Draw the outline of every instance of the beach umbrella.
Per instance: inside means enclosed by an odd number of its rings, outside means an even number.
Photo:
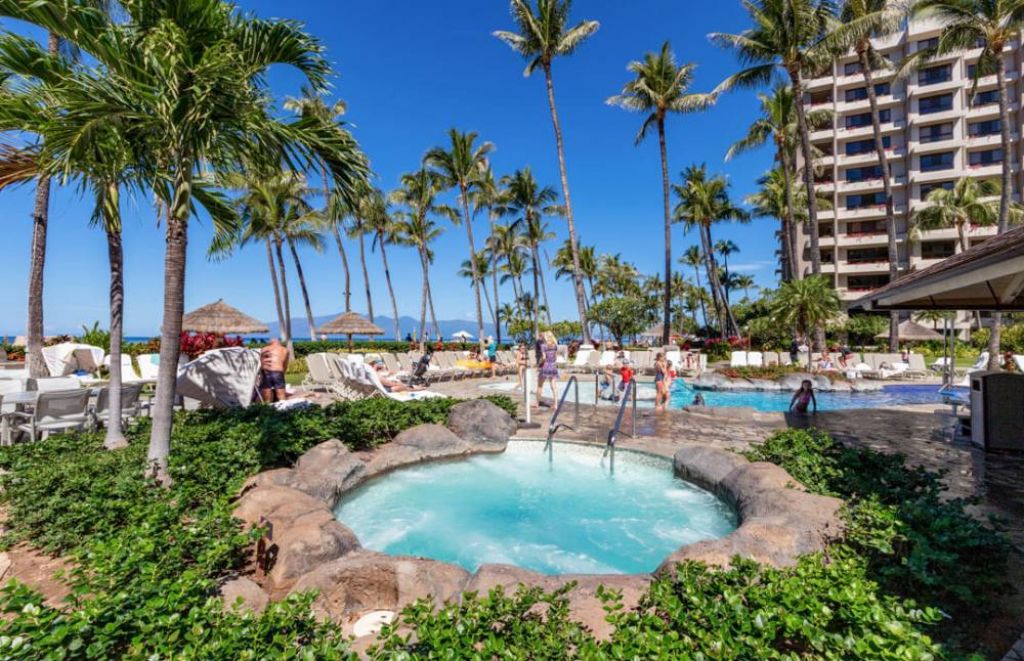
[[[898,339],[902,341],[914,342],[923,341],[941,341],[944,337],[935,331],[912,320],[908,319],[900,323],[898,327]],[[876,338],[885,339],[889,337],[889,332],[884,332],[876,335]]]
[[[360,315],[354,312],[347,312],[320,326],[319,330],[320,334],[337,335],[347,335],[350,349],[352,348],[352,335],[382,335],[385,331]]]
[[[182,329],[186,331],[204,333],[212,333],[220,335],[233,334],[240,335],[254,333],[264,333],[269,332],[268,327],[262,322],[243,313],[220,299],[215,302],[201,307],[184,315],[182,322]]]
[[[459,339],[464,342],[473,339],[474,337],[472,334],[465,330],[461,330],[452,334],[452,337]]]

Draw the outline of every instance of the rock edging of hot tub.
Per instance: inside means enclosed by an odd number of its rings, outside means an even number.
[[[301,456],[292,468],[280,468],[262,472],[249,479],[240,491],[233,514],[248,527],[266,527],[275,558],[263,589],[273,597],[281,597],[300,588],[323,587],[324,568],[342,559],[353,558],[364,566],[372,557],[379,576],[432,575],[462,576],[456,581],[461,588],[469,574],[453,565],[417,558],[397,558],[363,550],[354,532],[335,518],[333,510],[342,495],[369,479],[392,470],[421,462],[503,451],[519,424],[504,411],[486,400],[471,400],[453,405],[447,425],[425,424],[410,428],[398,434],[392,441],[369,452],[352,452],[340,440],[329,440],[316,445]],[[255,608],[260,599],[250,585],[234,585],[247,578],[228,580],[220,589],[226,602],[241,596],[241,606]],[[394,591],[397,598],[422,596],[417,591],[382,585],[381,589]]]
[[[823,550],[827,543],[840,537],[844,526],[838,513],[844,502],[837,498],[809,493],[782,468],[769,462],[752,462],[741,455],[709,445],[694,444],[678,450],[673,457],[674,470],[678,476],[711,491],[734,506],[740,518],[739,528],[723,538],[698,542],[681,547],[667,557],[655,573],[669,572],[683,560],[697,560],[713,565],[728,566],[732,557],[739,556],[774,566],[793,566],[798,556]]]

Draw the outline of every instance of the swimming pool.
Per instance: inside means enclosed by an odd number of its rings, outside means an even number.
[[[399,470],[373,480],[345,497],[335,510],[336,516],[354,531],[365,548],[397,555],[416,555],[457,564],[472,572],[485,563],[506,563],[547,574],[578,573],[614,574],[651,572],[680,545],[725,536],[737,527],[735,512],[713,494],[674,476],[670,460],[622,450],[617,452],[613,471],[601,449],[566,443],[553,443],[550,456],[540,441],[511,441],[503,454],[477,456],[457,461],[428,463]]]
[[[902,405],[929,404],[942,404],[943,398],[937,385],[887,385],[878,391],[850,393],[832,392],[815,392],[819,410],[837,410],[886,407]],[[748,407],[763,412],[787,411],[793,393],[786,391],[779,392],[765,391],[726,391],[700,390],[706,404],[713,407]],[[696,392],[690,385],[676,380],[671,394],[670,407],[679,408],[691,404]],[[966,389],[960,388],[958,394],[966,396]]]

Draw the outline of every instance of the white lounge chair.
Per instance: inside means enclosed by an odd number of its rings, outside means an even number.
[[[762,352],[753,351],[749,351],[747,354],[747,365],[751,367],[762,367],[764,364],[764,356]]]
[[[72,377],[46,377],[42,378],[29,379],[27,383],[27,390],[32,391],[36,391],[41,393],[48,392],[81,389],[81,384],[78,378]]]
[[[88,412],[89,391],[84,389],[41,392],[36,400],[32,412],[14,411],[6,415],[13,425],[12,430],[28,434],[30,441],[34,442],[41,438],[45,438],[51,433],[84,428],[89,421]]]
[[[391,392],[384,386],[375,370],[367,365],[358,365],[353,371],[353,378],[357,381],[362,384],[368,385],[376,391],[375,395],[386,397],[393,400],[405,402],[433,398],[444,397],[445,395],[427,390],[395,392]]]
[[[730,367],[745,367],[748,365],[747,352],[743,351],[732,351],[730,358]]]

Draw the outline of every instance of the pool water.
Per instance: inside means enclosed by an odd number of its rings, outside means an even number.
[[[928,404],[942,404],[943,398],[938,385],[887,385],[878,391],[850,393],[820,392],[815,393],[819,410],[834,410],[887,407],[901,405]],[[707,406],[716,407],[749,407],[762,412],[787,411],[793,392],[749,391],[722,391],[700,390]],[[690,385],[677,380],[673,385],[670,407],[679,408],[691,404],[696,392]],[[959,395],[963,396],[967,391],[961,387]]]
[[[653,571],[670,553],[683,544],[725,536],[737,526],[735,511],[711,493],[674,476],[670,461],[618,449],[612,468],[600,449],[565,443],[553,443],[550,456],[540,441],[511,441],[506,452],[454,461],[428,463],[402,469],[373,480],[347,496],[335,510],[337,517],[354,531],[365,548],[397,555],[416,555],[457,564],[472,572],[485,563],[506,563],[547,574],[576,573],[641,573]]]

